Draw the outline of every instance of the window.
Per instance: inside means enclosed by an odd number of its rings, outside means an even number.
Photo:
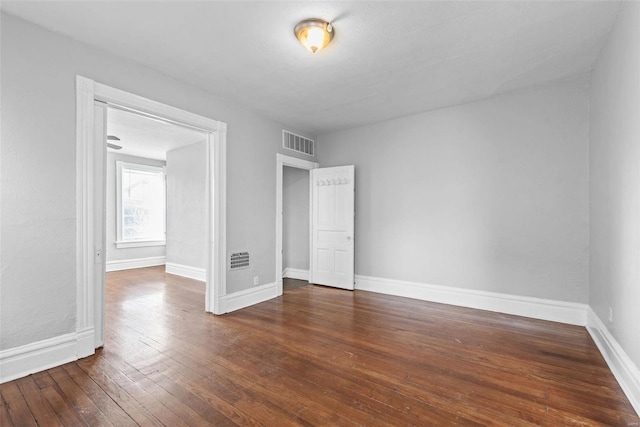
[[[166,202],[165,175],[163,167],[129,163],[118,161],[116,165],[117,187],[117,236],[116,247],[120,248],[144,246],[164,245],[166,240]]]

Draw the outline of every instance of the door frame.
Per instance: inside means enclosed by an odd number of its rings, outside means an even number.
[[[94,101],[100,101],[164,120],[196,128],[207,132],[207,215],[208,219],[207,234],[209,243],[207,249],[205,311],[220,314],[220,299],[226,292],[226,123],[218,121],[96,82],[91,79],[77,75],[76,80],[76,204],[77,213],[76,246],[76,285],[77,289],[76,308],[76,329],[78,336],[78,357],[83,357],[94,353],[94,349],[102,345],[104,336],[104,281],[96,283],[95,276],[105,269],[104,247],[96,248],[95,233],[105,228],[105,220],[97,215],[95,207],[97,202],[93,189],[105,180],[105,176],[96,172],[94,162],[100,154],[94,144]]]
[[[285,166],[306,170],[310,170],[319,168],[319,163],[277,153],[276,186],[276,260],[275,264],[276,282],[276,296],[281,296],[283,293],[283,281],[282,277],[283,269],[283,175]],[[311,220],[311,199],[310,197],[309,214]],[[311,180],[309,180],[309,194],[311,194]],[[309,232],[311,239],[311,226]],[[311,246],[309,252],[311,257]]]

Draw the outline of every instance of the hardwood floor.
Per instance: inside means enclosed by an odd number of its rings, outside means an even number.
[[[284,278],[283,281],[283,292],[289,291],[303,286],[308,286],[310,282],[301,280],[288,278]]]
[[[0,426],[17,425],[167,425],[251,425],[279,426],[294,425],[434,426],[457,425],[620,425],[640,425],[640,421],[584,328],[358,291],[353,292],[308,285],[287,291],[283,297],[220,317],[204,313],[204,284],[164,273],[162,267],[108,273],[106,346],[94,356],[1,385]]]

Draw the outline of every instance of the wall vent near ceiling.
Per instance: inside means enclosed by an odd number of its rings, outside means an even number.
[[[315,141],[288,131],[283,130],[283,148],[291,150],[311,156],[314,156],[315,152]]]
[[[250,267],[250,259],[249,252],[239,252],[230,254],[229,261],[229,270],[234,270],[246,268]]]

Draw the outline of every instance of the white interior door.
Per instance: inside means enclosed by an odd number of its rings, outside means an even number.
[[[326,285],[351,290],[354,290],[354,211],[355,189],[355,169],[353,165],[345,166],[313,169],[310,174],[312,221],[310,283]]]

